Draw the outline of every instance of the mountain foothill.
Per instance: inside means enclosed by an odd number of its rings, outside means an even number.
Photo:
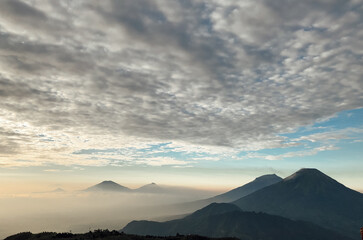
[[[144,235],[155,235],[166,236],[178,233],[187,234],[197,234],[212,237],[236,237],[242,239],[346,239],[359,239],[359,230],[363,223],[363,194],[348,188],[342,184],[318,170],[305,168],[300,170],[283,180],[275,175],[267,175],[260,177],[245,185],[215,197],[198,201],[199,205],[207,204],[212,201],[221,203],[213,203],[183,218],[164,222],[142,221],[134,221],[125,226],[122,231]],[[240,198],[236,198],[240,193]]]

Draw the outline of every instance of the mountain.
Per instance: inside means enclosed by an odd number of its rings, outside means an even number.
[[[60,188],[57,188],[53,190],[49,191],[38,192],[34,192],[32,193],[39,194],[54,193],[63,193],[67,192],[63,189],[59,187]]]
[[[274,174],[269,174],[258,177],[252,181],[246,184],[222,194],[210,198],[184,203],[178,204],[178,208],[184,211],[188,211],[190,212],[206,206],[209,204],[216,202],[217,203],[225,203],[232,202],[240,198],[248,195],[253,192],[276,183],[282,181],[282,178]]]
[[[138,192],[147,193],[165,193],[166,191],[166,190],[155,183],[151,183],[146,185],[145,185],[139,188],[134,190],[134,191]]]
[[[61,193],[65,192],[65,190],[61,188],[57,188],[52,191],[50,192],[57,193]]]
[[[246,211],[259,211],[271,214],[278,215],[292,219],[308,221],[333,230],[345,235],[358,239],[359,235],[359,229],[363,223],[363,194],[350,189],[316,169],[302,169],[280,182],[262,189],[240,199],[234,202],[237,206]]]
[[[216,196],[208,199],[207,200],[211,202],[231,202],[248,195],[251,193],[268,186],[274,184],[283,180],[282,178],[274,174],[267,174],[269,175],[264,175],[256,178],[256,179],[251,182],[222,194]]]
[[[128,188],[116,183],[112,181],[104,181],[102,182],[86,189],[85,190],[85,191],[92,192],[108,191],[109,192],[129,192],[132,190]]]
[[[299,221],[295,221],[285,218],[279,216],[275,216],[263,213],[245,212],[233,204],[223,203],[212,203],[206,207],[197,211],[190,215],[182,219],[175,220],[164,222],[140,221],[133,221],[123,228],[122,231],[129,234],[168,236],[178,234],[194,234],[212,237],[236,237],[242,240],[292,240],[346,240],[350,239],[330,230],[325,229],[311,223]]]

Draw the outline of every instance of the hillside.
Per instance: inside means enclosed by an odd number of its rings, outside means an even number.
[[[140,221],[134,221],[130,223],[122,229],[125,233],[147,235],[168,236],[178,234],[194,234],[212,237],[236,237],[242,240],[292,240],[337,240],[350,239],[339,234],[310,223],[290,220],[286,218],[271,215],[263,213],[247,212],[242,211],[236,206],[232,204],[222,203],[214,203],[182,219],[175,220],[164,222]]]
[[[231,190],[227,192],[208,199],[205,199],[211,202],[231,202],[248,195],[253,192],[281,181],[283,180],[282,178],[274,174],[267,174],[269,175],[265,175],[258,177],[254,180],[244,185],[237,188]]]
[[[240,198],[248,195],[258,190],[276,183],[282,181],[282,178],[274,174],[268,174],[259,177],[248,183],[224,193],[210,198],[180,204],[179,203],[177,207],[182,210],[191,212],[206,206],[214,202],[219,203],[227,203],[232,202]]]
[[[141,236],[122,233],[117,231],[101,230],[97,230],[95,231],[82,234],[63,233],[45,232],[37,234],[33,234],[29,232],[25,232],[13,235],[4,239],[7,240],[48,240],[52,239],[63,240],[81,240],[79,239],[85,240],[90,239],[95,240],[99,239],[106,240],[238,240],[233,238],[211,238],[194,235],[186,235],[188,236],[179,235],[166,237],[154,236]]]

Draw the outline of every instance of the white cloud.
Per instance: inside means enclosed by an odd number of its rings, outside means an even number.
[[[266,154],[254,153],[250,153],[248,154],[244,157],[241,159],[262,159],[274,161],[275,160],[283,160],[289,158],[298,158],[308,156],[312,156],[318,154],[319,152],[337,150],[340,148],[333,145],[328,145],[326,146],[322,146],[311,149],[307,149],[299,151],[293,151],[282,154],[270,155]]]
[[[312,134],[303,136],[296,139],[293,139],[293,141],[301,141],[320,142],[324,142],[333,140],[352,139],[356,138],[358,133],[358,135],[363,133],[363,130],[358,128],[347,128],[343,129],[335,130],[330,130],[330,131]]]
[[[180,151],[223,153],[233,156],[235,152],[292,146],[298,144],[278,135],[332,116],[339,111],[363,107],[362,36],[362,3],[358,1],[264,1],[82,1],[72,2],[11,0],[0,2],[0,115],[3,140],[0,144],[0,159],[10,165],[20,158],[41,162],[100,164],[95,160],[77,159],[69,154],[80,149],[126,148],[132,146],[139,148],[149,143],[172,142],[180,147]],[[53,142],[40,141],[38,134],[44,134]]]
[[[151,166],[161,166],[174,165],[178,166],[183,165],[187,165],[188,163],[188,162],[180,160],[177,160],[173,158],[169,157],[153,157],[149,158],[146,158],[142,160],[137,161],[138,164],[145,164]]]

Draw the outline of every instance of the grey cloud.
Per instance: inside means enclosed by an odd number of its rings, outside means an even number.
[[[0,127],[0,139],[1,137],[0,143],[0,157],[2,156],[1,155],[12,154],[17,154],[21,152],[22,152],[22,144],[23,144],[31,139],[31,136],[10,130]]]
[[[180,2],[181,7],[186,7],[186,9],[181,9],[185,19],[179,22],[175,22],[168,18],[158,7],[166,2],[164,1],[109,1],[109,4],[90,4],[90,8],[95,10],[97,14],[101,14],[107,23],[117,28],[119,27],[125,29],[130,37],[130,41],[138,41],[145,42],[150,47],[154,47],[161,51],[177,49],[187,53],[192,62],[214,73],[215,68],[221,69],[223,67],[232,67],[233,56],[231,51],[226,55],[229,49],[225,48],[223,40],[216,35],[212,35],[211,23],[209,19],[205,17],[209,10],[205,8],[205,4],[197,3],[186,1]]]
[[[6,144],[1,143],[0,146],[0,154],[13,154],[18,152],[19,146],[15,143],[11,142],[7,142]],[[7,165],[5,164],[4,164],[5,166]]]
[[[256,1],[263,14],[254,15],[252,6],[239,6],[239,2],[221,4],[217,1],[177,1],[172,9],[167,1],[92,1],[80,2],[69,8],[51,6],[58,4],[51,1],[40,1],[33,4],[7,1],[2,3],[6,16],[2,17],[0,41],[0,63],[3,67],[0,83],[0,106],[23,120],[42,127],[71,131],[76,135],[84,133],[101,135],[116,134],[144,137],[157,140],[178,140],[198,144],[225,146],[241,148],[253,143],[262,145],[255,148],[287,146],[289,142],[276,134],[289,131],[298,126],[310,124],[318,119],[328,117],[339,111],[363,107],[362,57],[360,36],[363,32],[357,27],[362,21],[361,5],[354,5],[349,1],[312,1],[296,2],[293,6],[285,1]],[[6,27],[11,23],[24,32],[11,31]],[[33,36],[34,26],[41,26],[36,31],[39,40]],[[25,17],[29,23],[24,23]]]
[[[21,35],[26,35],[26,37],[40,39],[46,36],[50,37],[53,42],[57,39],[61,39],[66,34],[70,27],[69,23],[65,21],[60,21],[52,17],[53,16],[45,11],[39,10],[34,4],[28,1],[23,1],[15,0],[13,1],[7,0],[0,2],[0,16],[7,24],[3,25],[2,23],[0,26],[0,30],[4,30],[18,33]],[[59,6],[56,11],[60,11],[62,10]]]
[[[6,0],[1,2],[1,6],[2,12],[6,15],[10,17],[19,17],[29,19],[34,19],[37,21],[46,21],[47,19],[46,15],[42,12],[21,1],[15,0]]]

